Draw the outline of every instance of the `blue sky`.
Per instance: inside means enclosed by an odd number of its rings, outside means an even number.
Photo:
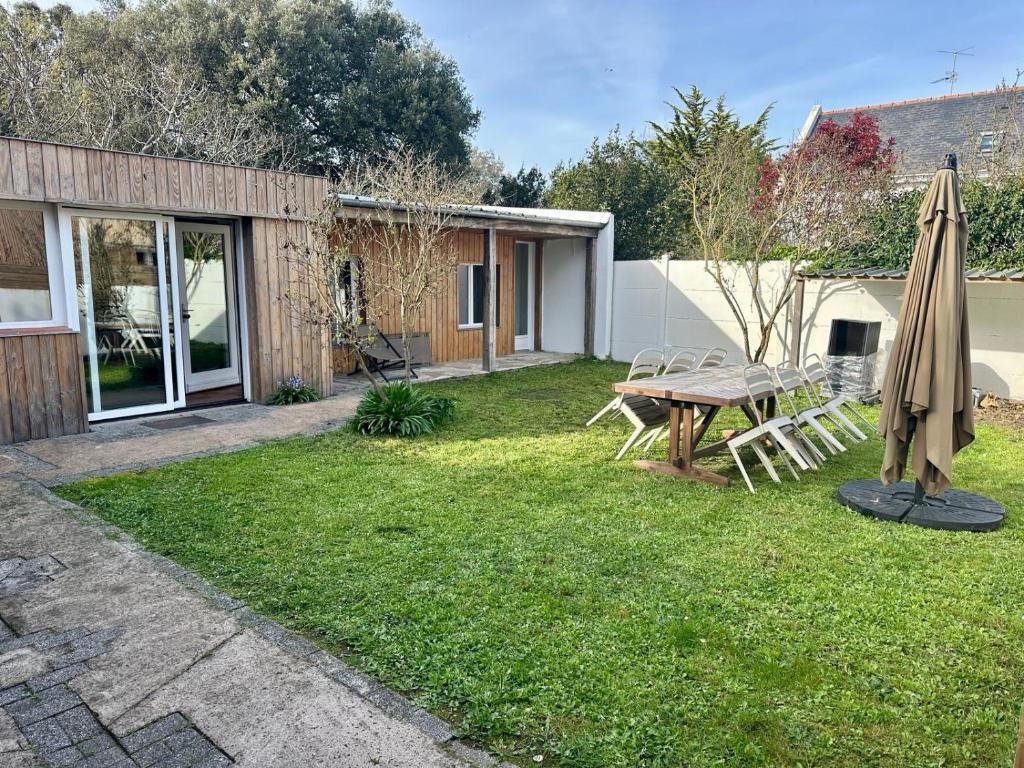
[[[876,103],[948,93],[948,84],[930,84],[950,67],[950,57],[935,51],[973,46],[973,57],[959,59],[957,91],[992,88],[1024,66],[1024,2],[1007,0],[982,3],[923,0],[789,2],[646,0],[519,0],[512,2],[469,0],[394,0],[396,7],[420,25],[426,35],[457,62],[483,118],[475,143],[495,151],[511,169],[538,164],[547,171],[560,160],[579,158],[594,136],[603,136],[617,123],[627,130],[645,131],[647,121],[665,119],[672,86],[686,88],[693,82],[713,96],[724,93],[730,106],[749,120],[774,101],[770,132],[786,142],[798,131],[813,103],[829,108]],[[93,7],[98,3],[78,0],[75,7]]]

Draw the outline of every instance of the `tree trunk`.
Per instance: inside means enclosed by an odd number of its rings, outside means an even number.
[[[407,382],[411,382],[412,374],[411,332],[408,322],[405,297],[403,296],[400,300],[399,308],[402,339],[402,346],[404,361],[404,377]]]

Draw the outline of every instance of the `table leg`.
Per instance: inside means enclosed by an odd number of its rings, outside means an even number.
[[[722,486],[730,484],[729,478],[693,465],[694,451],[694,431],[693,427],[695,408],[694,404],[672,402],[669,418],[669,452],[668,461],[636,460],[633,465],[647,470],[689,479],[700,480]]]
[[[680,466],[681,459],[680,454],[680,436],[681,414],[683,408],[681,403],[673,401],[670,405],[669,428],[669,463],[675,466]]]

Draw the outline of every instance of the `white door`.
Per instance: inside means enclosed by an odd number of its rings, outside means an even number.
[[[181,338],[186,393],[237,384],[241,381],[241,376],[233,244],[231,227],[227,225],[183,222],[178,221],[176,225],[181,314],[184,333]]]
[[[515,347],[517,351],[534,349],[534,323],[535,267],[535,242],[516,242],[515,247],[514,278],[515,332]]]

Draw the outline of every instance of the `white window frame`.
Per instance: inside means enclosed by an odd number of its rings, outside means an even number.
[[[169,298],[166,290],[159,290],[162,343],[162,358],[165,362],[165,402],[117,409],[93,411],[88,414],[89,422],[171,411],[185,406],[185,400],[182,353],[180,339],[175,346],[174,362],[176,367],[178,387],[176,399],[174,395],[174,381],[169,374],[167,361],[171,360],[169,311],[173,312],[175,329],[182,328],[177,270],[176,232],[173,217],[157,214],[110,209],[57,206],[61,250],[66,256],[63,260],[65,283],[68,295],[77,296],[77,288],[74,270],[74,235],[71,222],[72,217],[136,220],[155,222],[156,231],[158,287],[170,285],[172,294]],[[84,334],[89,356],[96,360],[97,346],[93,324],[83,330],[78,317],[77,299],[73,314],[68,317],[73,320],[72,329]],[[83,278],[87,287],[86,306],[88,315],[92,313],[91,281],[88,269],[88,253],[83,260]],[[168,224],[168,245],[171,250],[171,274],[167,275],[165,245],[163,235],[163,224]],[[101,402],[97,375],[84,383],[91,388],[94,405]]]
[[[50,320],[0,321],[0,330],[42,330],[56,328],[68,328],[77,331],[77,306],[72,313],[68,291],[67,265],[62,263],[62,247],[57,212],[54,206],[42,203],[6,200],[0,200],[0,209],[40,211],[43,216],[44,240],[48,277],[50,308]],[[70,279],[74,280],[72,258]],[[70,298],[75,297],[72,291]]]
[[[993,131],[984,131],[979,134],[978,152],[983,155],[989,155],[993,154],[996,148],[997,140],[997,134]],[[991,145],[988,149],[983,148],[982,144],[986,138],[991,139]]]
[[[461,272],[461,267],[470,267],[470,277],[468,285],[468,307],[471,318],[474,304],[474,281],[472,278],[472,270],[475,268],[484,269],[484,264],[481,262],[462,262],[457,265],[456,284],[456,306],[457,326],[458,330],[470,330],[483,328],[483,321],[477,322],[464,323],[458,322],[458,298],[459,292],[458,279]],[[498,313],[496,311],[495,316],[495,326],[498,327],[499,323]],[[495,265],[495,275],[497,280],[499,265]],[[496,289],[500,286],[495,285]],[[497,298],[497,290],[495,294]]]

